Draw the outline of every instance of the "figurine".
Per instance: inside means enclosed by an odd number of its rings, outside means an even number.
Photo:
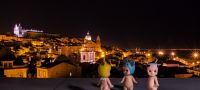
[[[133,61],[128,62],[130,61],[126,61],[124,64],[123,70],[124,76],[121,82],[123,85],[123,90],[133,90],[134,88],[134,83],[137,84],[137,82],[133,76],[131,75],[134,73],[135,69],[135,62]]]
[[[100,90],[111,90],[109,89],[114,87],[111,82],[109,78],[110,75],[111,65],[109,64],[104,60],[103,61],[98,67],[98,72],[101,78],[100,79],[98,83],[98,87],[100,84]]]
[[[158,71],[158,67],[157,63],[150,63],[148,67],[147,68],[147,72],[149,76],[148,81],[148,90],[157,90],[157,89],[159,86],[158,80],[156,74],[157,76]]]

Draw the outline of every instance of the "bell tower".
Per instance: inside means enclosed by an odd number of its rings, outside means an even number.
[[[101,45],[100,36],[98,35],[96,39],[96,51],[101,51]]]

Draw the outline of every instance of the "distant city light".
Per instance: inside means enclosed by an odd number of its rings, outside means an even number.
[[[102,53],[101,57],[105,57],[104,53],[103,55]]]
[[[152,55],[149,53],[147,53],[147,57],[150,57]]]
[[[101,57],[104,58],[105,57],[105,53],[103,51]]]
[[[171,52],[171,55],[174,56],[175,56],[175,52]]]
[[[159,51],[158,54],[160,55],[164,55],[164,52],[163,51]]]
[[[197,58],[198,57],[198,53],[196,51],[193,55],[194,58]]]

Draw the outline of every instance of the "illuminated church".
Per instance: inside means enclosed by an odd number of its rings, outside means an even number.
[[[14,34],[18,37],[24,37],[25,33],[28,32],[44,32],[42,31],[30,29],[23,29],[21,25],[20,24],[16,25],[18,24],[15,24],[14,29]]]
[[[80,62],[81,60],[81,63],[86,62],[91,63],[95,63],[96,62],[96,58],[97,60],[99,56],[100,57],[102,52],[100,38],[101,37],[97,36],[96,41],[97,42],[93,42],[92,39],[92,38],[89,32],[87,32],[87,34],[84,39],[84,42],[80,51],[81,58]]]

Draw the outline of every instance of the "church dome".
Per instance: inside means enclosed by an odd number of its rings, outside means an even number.
[[[85,37],[86,40],[91,40],[91,36],[88,31],[87,34]]]

